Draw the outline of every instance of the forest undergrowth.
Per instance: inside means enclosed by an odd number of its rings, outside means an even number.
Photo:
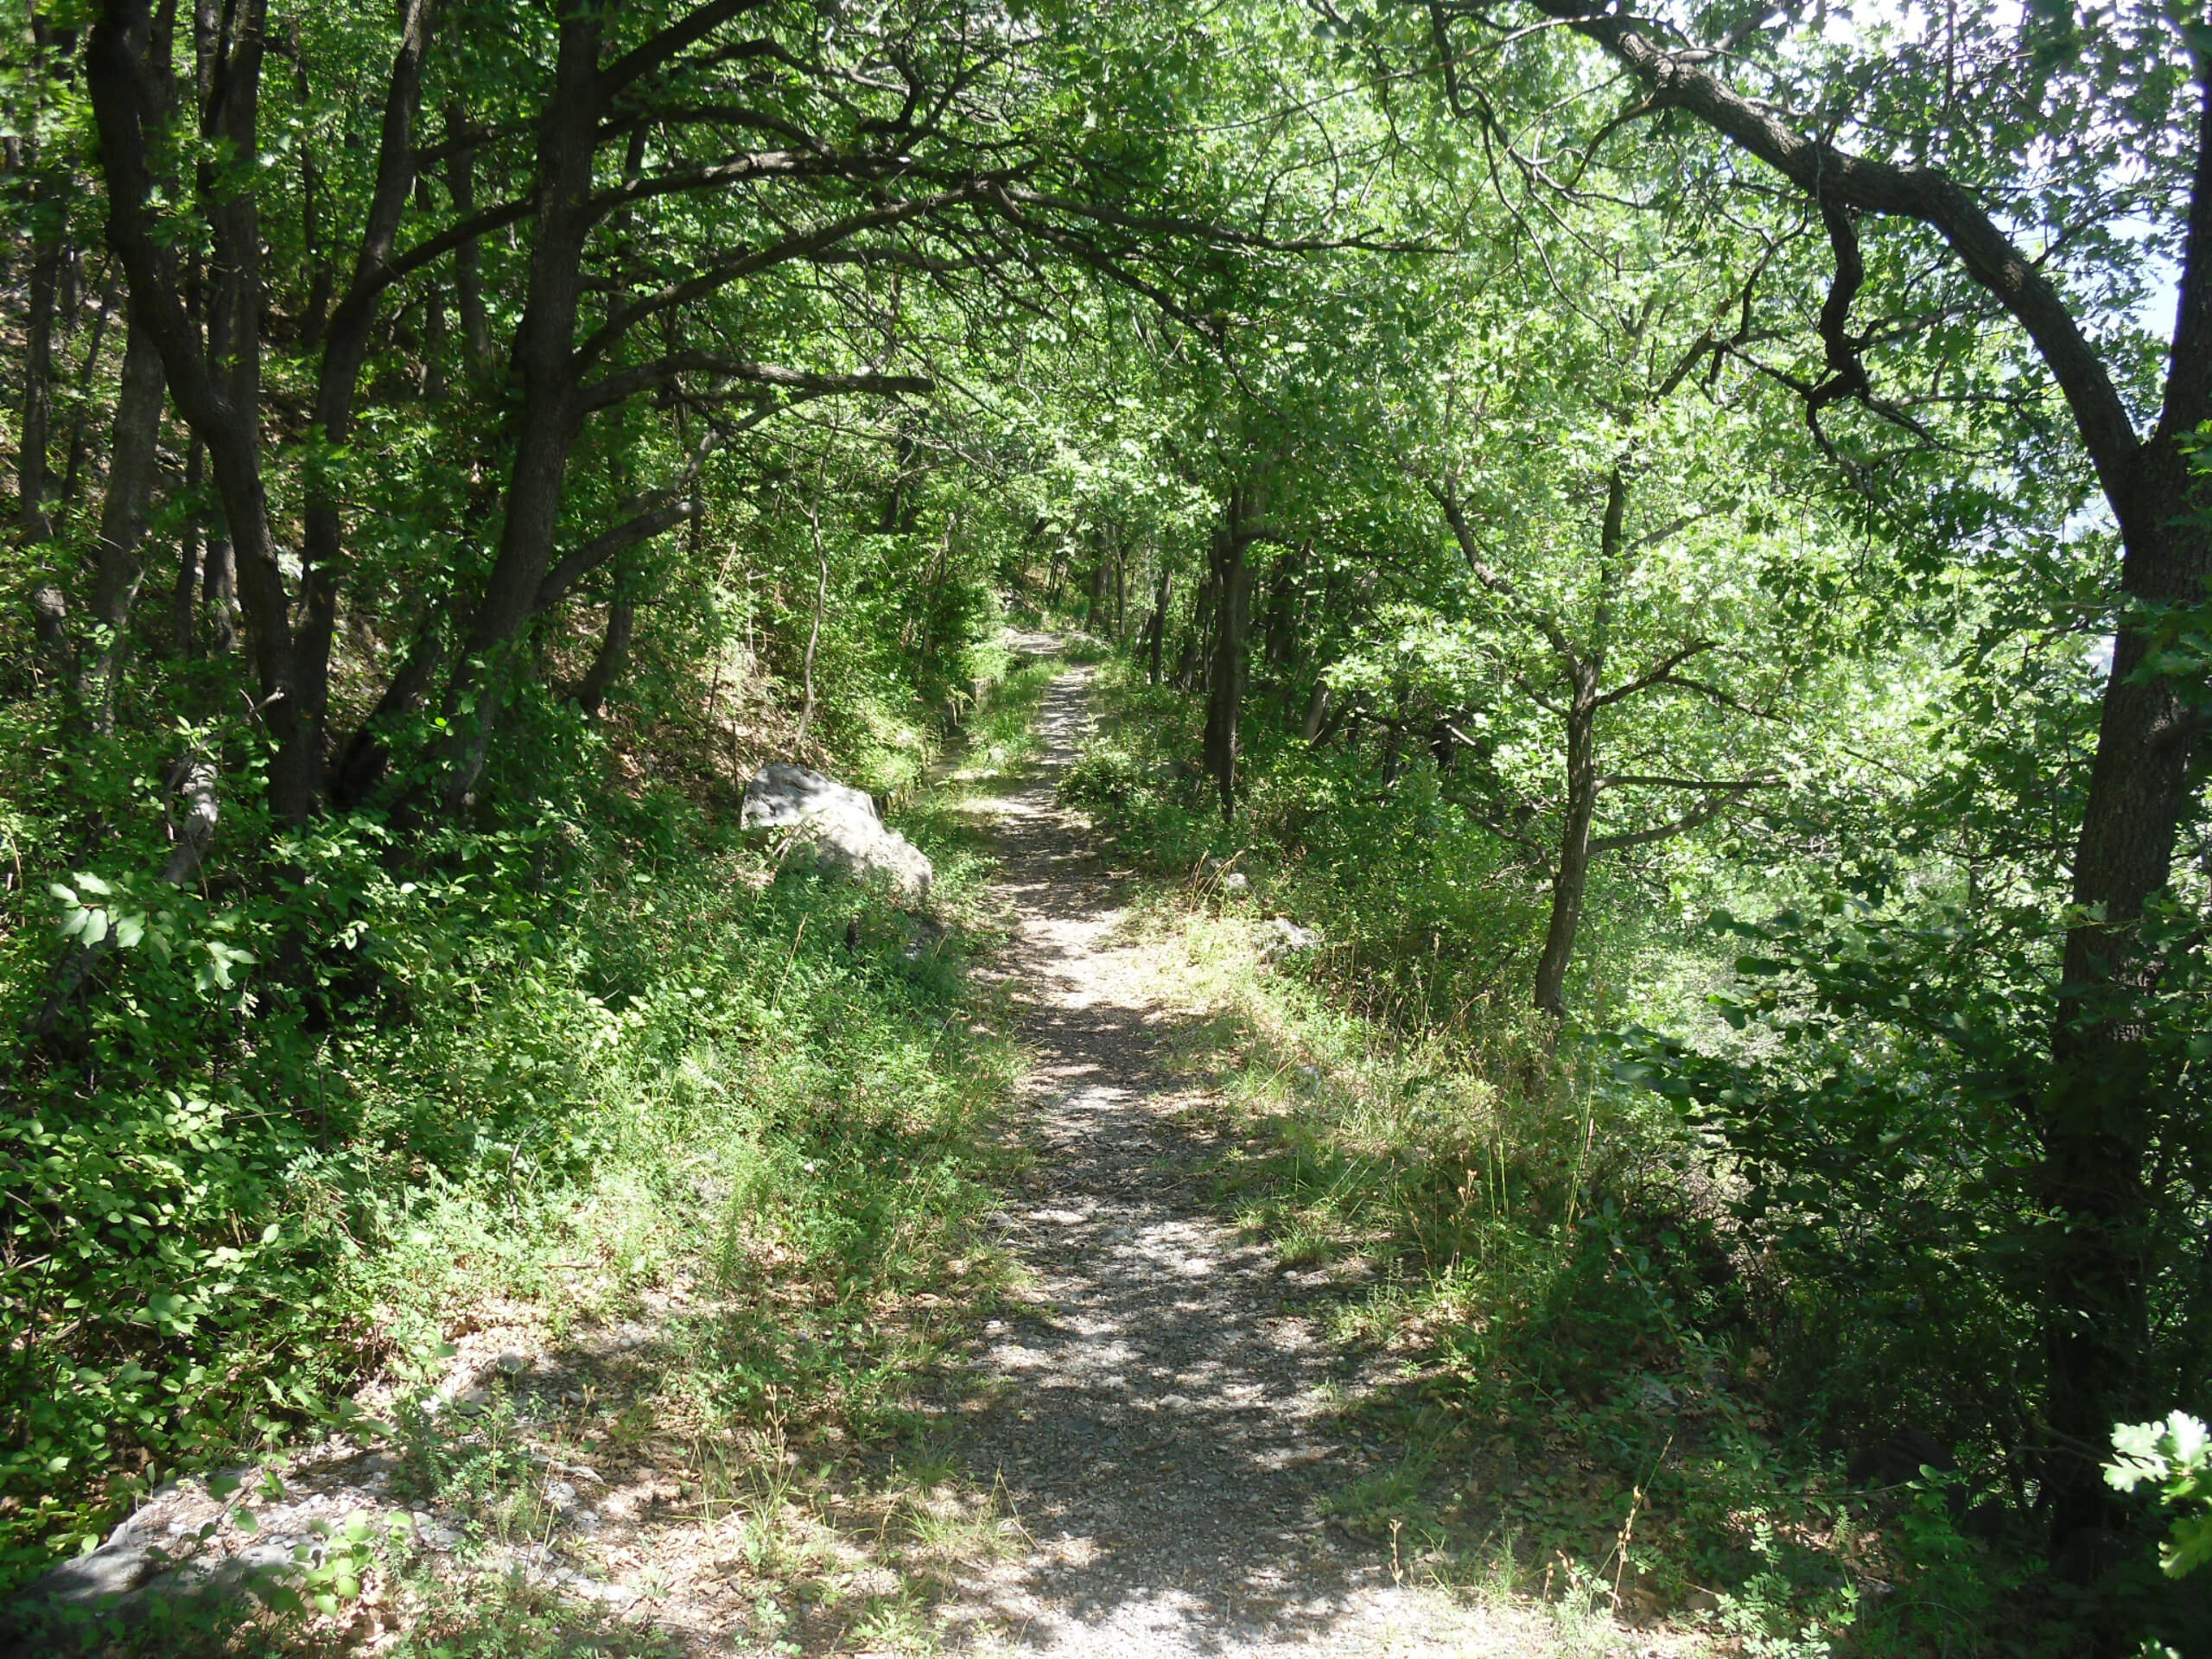
[[[2028,1539],[2003,1529],[1946,1450],[1909,1431],[1869,1452],[1811,1408],[1776,1351],[1791,1339],[1771,1268],[1730,1217],[1727,1163],[1672,1103],[1651,1091],[1586,1022],[1560,1034],[1512,994],[1533,955],[1528,890],[1501,869],[1482,882],[1421,808],[1421,779],[1386,805],[1280,744],[1251,759],[1249,808],[1230,829],[1188,766],[1200,712],[1183,692],[1146,683],[1141,663],[1111,661],[1098,674],[1099,733],[1062,785],[1127,861],[1153,874],[1153,896],[1130,925],[1190,978],[1182,996],[1218,1012],[1183,1038],[1180,1062],[1203,1087],[1222,1151],[1210,1172],[1220,1203],[1293,1264],[1332,1264],[1357,1291],[1338,1319],[1338,1338],[1395,1355],[1400,1382],[1362,1409],[1403,1455],[1341,1493],[1335,1514],[1443,1584],[1541,1596],[1567,1630],[1665,1618],[1701,1626],[1724,1651],[1764,1656],[2068,1653],[2082,1637]],[[1726,974],[1641,943],[1692,1027],[1713,1018],[1696,990]]]
[[[66,1218],[70,1230],[0,1264],[9,1299],[68,1313],[5,1357],[14,1433],[0,1480],[0,1594],[81,1548],[164,1482],[226,1467],[273,1471],[324,1446],[393,1448],[404,1497],[461,1522],[459,1552],[442,1561],[412,1541],[364,1541],[344,1594],[321,1608],[279,1593],[258,1619],[182,1611],[136,1636],[149,1649],[315,1651],[389,1627],[404,1654],[647,1650],[656,1638],[594,1616],[494,1560],[543,1531],[547,1458],[669,1469],[674,1514],[755,1516],[756,1633],[771,1641],[789,1617],[778,1600],[844,1560],[806,1521],[820,1492],[870,1491],[877,1542],[911,1551],[965,1522],[928,1504],[933,1477],[913,1392],[947,1338],[990,1300],[1004,1268],[974,1230],[1009,1153],[998,1131],[1016,1057],[963,968],[989,936],[977,904],[986,863],[956,803],[966,787],[923,755],[857,774],[904,801],[899,821],[937,863],[931,921],[920,922],[886,898],[776,868],[774,846],[734,830],[739,773],[716,797],[655,785],[594,793],[589,818],[456,840],[419,882],[391,877],[359,899],[362,941],[378,964],[376,1007],[336,1027],[251,995],[149,1007],[165,987],[150,971],[125,985],[74,1065],[51,1067],[4,1129],[20,1201]],[[493,1352],[560,1352],[642,1320],[655,1331],[651,1384],[597,1399],[590,1384],[534,1408],[518,1392],[450,1410],[459,1366],[498,1380]],[[1044,670],[1033,664],[986,690],[960,739],[1006,767],[1021,764]],[[842,747],[903,748],[851,710]],[[17,938],[16,1001],[35,992],[40,955]],[[283,950],[281,917],[238,946],[245,960]],[[190,1020],[170,1045],[149,1043],[149,1025]]]

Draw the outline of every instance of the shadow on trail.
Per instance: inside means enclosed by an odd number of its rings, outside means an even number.
[[[1120,887],[1052,791],[1082,734],[1084,673],[1077,670],[1053,683],[1041,716],[1047,757],[1035,779],[1001,808],[998,849],[1018,931],[1002,970],[1014,995],[1019,1032],[1033,1052],[1033,1175],[1007,1215],[1006,1243],[1036,1277],[1036,1300],[987,1326],[969,1381],[975,1390],[956,1410],[963,1454],[978,1483],[997,1482],[1033,1546],[1020,1560],[973,1576],[943,1611],[954,1624],[1052,1651],[1221,1652],[1307,1644],[1347,1624],[1378,1638],[1387,1623],[1401,1640],[1434,1611],[1395,1597],[1389,1548],[1356,1540],[1326,1521],[1325,1498],[1362,1472],[1366,1460],[1339,1419],[1341,1405],[1376,1381],[1324,1337],[1327,1274],[1282,1272],[1270,1247],[1239,1237],[1205,1207],[1195,1170],[1211,1149],[1174,1119],[1165,1046],[1181,1021],[1158,1010],[1113,950]]]

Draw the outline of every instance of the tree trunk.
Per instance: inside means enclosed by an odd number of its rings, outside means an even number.
[[[1247,675],[1246,638],[1249,628],[1250,573],[1244,556],[1249,543],[1249,501],[1243,488],[1231,493],[1223,524],[1214,534],[1213,584],[1219,596],[1205,726],[1204,762],[1218,789],[1224,821],[1233,818],[1239,729]]]
[[[804,741],[816,707],[815,670],[817,649],[826,607],[830,573],[829,558],[821,537],[818,521],[818,506],[809,505],[809,521],[819,569],[818,585],[809,636],[803,659],[803,708],[794,741],[794,754]]]
[[[1609,647],[1611,613],[1625,573],[1624,532],[1630,485],[1624,467],[1617,462],[1611,470],[1599,536],[1599,581],[1588,644],[1580,653],[1570,651],[1564,639],[1554,639],[1554,649],[1570,690],[1564,717],[1567,743],[1567,802],[1554,873],[1553,906],[1534,984],[1533,1001],[1539,1009],[1560,1020],[1567,1015],[1564,987],[1585,901],[1598,791],[1596,721]]]
[[[197,654],[195,603],[200,580],[202,524],[195,504],[180,531],[178,569],[171,600],[172,645],[179,658],[191,658]],[[196,436],[189,440],[185,474],[185,490],[188,498],[196,498],[202,482],[203,448]]]
[[[52,339],[62,255],[63,209],[50,182],[42,179],[34,193],[35,231],[24,332],[24,378],[18,461],[19,528],[25,543],[48,540],[53,531],[47,510],[52,410]]]
[[[530,615],[553,550],[569,449],[579,425],[575,403],[575,331],[582,294],[582,255],[594,220],[590,201],[598,123],[599,10],[572,3],[561,16],[555,90],[540,123],[536,188],[536,235],[529,269],[528,294],[513,352],[521,382],[515,448],[498,553],[448,687],[444,708],[451,735],[446,746],[447,774],[440,792],[445,810],[456,814],[470,803],[484,766],[510,667],[506,658]]]
[[[209,647],[216,657],[226,656],[237,648],[238,620],[234,548],[229,537],[211,526],[207,536],[203,563],[200,608],[207,622]]]
[[[430,35],[431,0],[405,0],[400,18],[401,37],[387,83],[375,180],[346,290],[327,321],[313,416],[331,455],[340,454],[349,441],[359,385],[385,280],[410,185],[416,179],[414,137],[423,61]],[[296,657],[303,744],[314,753],[318,795],[323,785],[322,759],[327,753],[329,665],[334,637],[342,539],[340,467],[311,466],[307,469]]]
[[[1085,627],[1094,632],[1103,632],[1105,605],[1110,582],[1109,537],[1102,530],[1090,575],[1085,617]]]
[[[2134,683],[2148,645],[2136,627],[2122,626],[2102,702],[2098,745],[2073,867],[2073,900],[2092,920],[2069,931],[2053,1042],[2054,1078],[2035,1112],[2043,1151],[2034,1185],[2051,1221],[2039,1293],[2047,1313],[2048,1426],[2054,1446],[2042,1484],[2054,1542],[2104,1522],[2113,1502],[2099,1468],[2115,1420],[2154,1414],[2166,1403],[2145,1397],[2149,1195],[2143,1167],[2156,1114],[2139,1018],[2129,1007],[2154,970],[2135,931],[2147,900],[2168,885],[2178,825],[2196,804],[2189,755],[2201,727],[2171,681]],[[2212,62],[2196,54],[2197,130],[2175,326],[2160,418],[2145,440],[2102,359],[2038,261],[2012,244],[1973,188],[1939,168],[1877,162],[1845,152],[1789,111],[1744,97],[1726,79],[1719,54],[1677,51],[1630,13],[1538,0],[1540,9],[1598,42],[1642,83],[1650,108],[1680,108],[1776,169],[1821,209],[1839,257],[1822,327],[1835,368],[1866,383],[1847,328],[1852,297],[1865,276],[1852,215],[1872,213],[1917,219],[1938,232],[1968,276],[1989,292],[2025,331],[2063,392],[2122,534],[2121,594],[2153,606],[2196,606],[2212,575],[2212,543],[2182,444],[2212,413]]]
[[[114,680],[124,632],[144,575],[142,545],[157,471],[159,433],[166,390],[159,351],[148,330],[133,323],[129,328],[121,382],[114,416],[111,455],[96,558],[96,572],[89,632],[80,646],[77,678],[79,715],[91,729],[105,736],[113,729]]]
[[[262,466],[260,391],[261,240],[251,169],[242,188],[209,168],[202,177],[212,247],[208,336],[205,352],[181,299],[173,251],[147,220],[147,203],[154,185],[147,162],[161,149],[153,130],[167,124],[168,110],[150,101],[168,82],[153,66],[168,62],[168,41],[158,38],[145,0],[105,0],[84,60],[108,196],[110,243],[127,274],[132,322],[153,336],[178,410],[205,445],[224,511],[261,690],[256,713],[276,744],[267,778],[270,804],[281,820],[302,822],[320,799],[321,764],[298,696],[288,597],[269,520]],[[207,92],[203,129],[241,158],[257,157],[258,94],[264,47],[265,0],[248,0],[228,13],[204,2],[199,8],[199,60]]]
[[[1440,777],[1449,775],[1456,760],[1457,744],[1450,721],[1440,715],[1432,724],[1429,741],[1432,756]]]
[[[1207,652],[1211,642],[1217,592],[1210,556],[1207,574],[1198,588],[1174,677],[1177,687],[1186,691],[1194,690],[1208,661]]]
[[[388,739],[394,725],[412,709],[428,690],[446,662],[439,615],[435,608],[424,617],[400,670],[387,684],[377,704],[353,732],[332,771],[331,798],[340,810],[350,810],[364,804],[384,779],[390,757]]]
[[[1544,944],[1535,974],[1533,1001],[1537,1007],[1558,1020],[1566,1017],[1564,983],[1573,954],[1586,894],[1597,792],[1595,724],[1598,687],[1596,672],[1578,665],[1572,671],[1572,694],[1566,716],[1567,759],[1567,796],[1553,883],[1553,902]]]
[[[1148,683],[1156,687],[1161,683],[1164,638],[1171,595],[1172,571],[1163,555],[1156,589],[1148,635]]]
[[[2102,701],[2097,749],[2074,863],[2074,904],[2102,919],[2072,929],[2066,942],[2051,1084],[2037,1113],[2043,1154],[2034,1183],[2044,1210],[2053,1217],[2044,1295],[2052,1459],[2044,1473],[2054,1539],[2107,1524],[2113,1500],[2101,1475],[2114,1422],[2157,1415],[2165,1402],[2146,1393],[2143,1363],[2150,1347],[2149,1249],[2153,1198],[2145,1173],[2158,1112],[2158,1085],[2134,1003],[2158,972],[2136,931],[2148,900],[2168,885],[2178,827],[2196,793],[2189,766],[2203,714],[2187,706],[2171,679],[2137,683],[2151,641],[2139,627],[2121,627]],[[2121,508],[2124,591],[2154,606],[2200,604],[2212,571],[2212,541],[2203,528],[2202,485],[2192,490],[2186,457],[2169,434],[2159,434],[2138,453],[2137,486]]]
[[[456,305],[461,328],[463,351],[472,380],[482,380],[493,368],[493,349],[489,319],[482,292],[480,248],[473,239],[454,251],[454,277]],[[447,165],[447,184],[455,219],[465,220],[475,213],[474,146],[456,146],[449,155]],[[465,118],[457,103],[447,106],[444,120],[445,139],[451,143],[466,130]]]
[[[1117,543],[1114,561],[1114,584],[1116,614],[1115,634],[1117,649],[1126,651],[1128,643],[1128,575],[1126,565],[1125,550]]]
[[[73,409],[70,421],[67,467],[58,491],[59,499],[67,505],[75,503],[87,457],[87,426],[98,406],[95,387],[121,278],[118,272],[108,279],[92,322],[91,339],[81,369],[78,372]]]
[[[635,605],[617,588],[617,597],[610,601],[603,644],[576,690],[575,700],[587,717],[596,721],[612,683],[626,664],[633,630]]]
[[[1310,746],[1315,743],[1321,732],[1330,698],[1330,688],[1325,677],[1317,677],[1308,698],[1300,731],[1300,739]]]

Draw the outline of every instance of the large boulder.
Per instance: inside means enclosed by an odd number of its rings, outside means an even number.
[[[833,811],[876,820],[877,813],[871,796],[811,769],[775,761],[765,766],[747,785],[741,820],[742,828],[794,827],[817,813]]]
[[[931,861],[902,836],[881,824],[870,796],[821,773],[784,763],[770,763],[748,785],[741,822],[744,828],[790,828],[793,832],[785,853],[827,874],[857,881],[887,880],[903,902],[917,906],[926,899],[934,874]]]

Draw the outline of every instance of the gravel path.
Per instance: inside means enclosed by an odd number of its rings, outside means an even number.
[[[1043,705],[1044,764],[1020,792],[997,804],[1003,890],[1017,930],[1007,963],[1021,1033],[1035,1059],[1027,1086],[1036,1165],[1006,1217],[1006,1243],[1034,1278],[1033,1300],[988,1326],[973,1379],[988,1404],[971,1419],[964,1456],[979,1481],[998,1481],[1034,1548],[967,1584],[968,1605],[955,1612],[976,1635],[1052,1654],[1535,1653],[1547,1648],[1520,1617],[1470,1608],[1395,1571],[1389,1546],[1359,1540],[1326,1519],[1323,1501],[1367,1466],[1334,1411],[1370,1380],[1325,1338],[1326,1275],[1283,1272],[1268,1247],[1241,1237],[1206,1211],[1186,1172],[1201,1150],[1179,1126],[1160,1047],[1173,1018],[1149,997],[1135,950],[1116,944],[1119,889],[1080,820],[1054,804],[1054,780],[1075,754],[1085,717],[1087,670],[1056,680]]]

